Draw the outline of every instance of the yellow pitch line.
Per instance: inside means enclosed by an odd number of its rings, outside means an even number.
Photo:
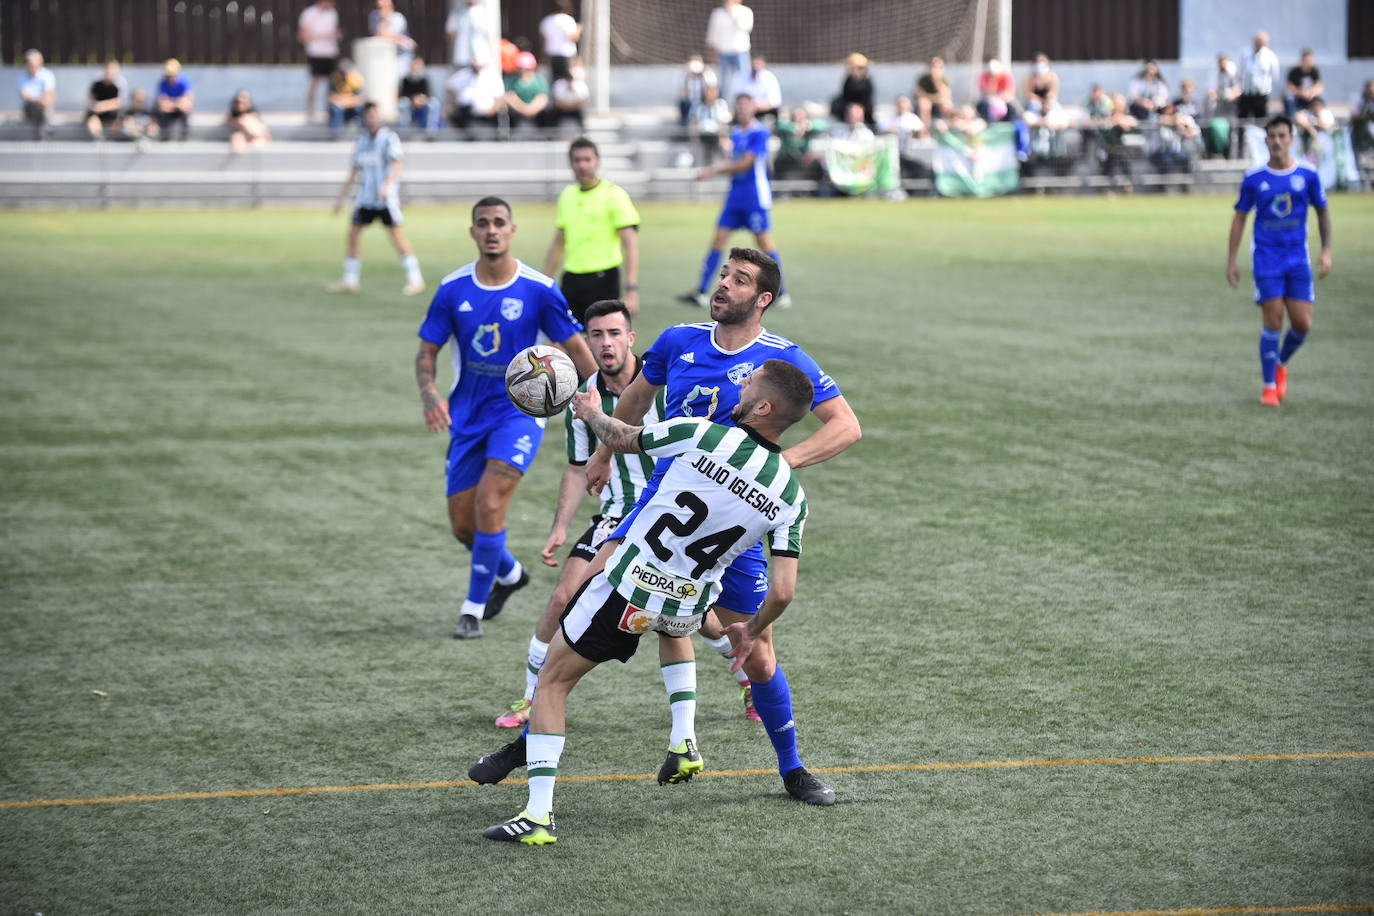
[[[1127,910],[1123,911],[1089,911],[1073,913],[1037,914],[1037,916],[1229,916],[1229,914],[1291,914],[1314,913],[1355,912],[1367,912],[1374,911],[1374,904],[1316,904],[1314,905],[1280,906],[1257,906],[1210,908],[1158,909]]]
[[[1374,759],[1374,750],[1328,752],[1193,756],[1147,756],[1128,758],[1066,758],[841,766],[817,768],[816,773],[845,773],[945,771],[1042,767],[1130,765],[1156,764],[1353,759]],[[478,785],[470,780],[439,781],[225,790],[135,795],[0,801],[0,809],[7,809],[229,798],[275,797],[320,793],[457,788]],[[559,777],[562,782],[605,782],[646,780],[656,777],[646,774],[603,774]],[[701,776],[713,778],[771,775],[774,769],[746,769],[727,771],[707,771]],[[1140,911],[1130,916],[1167,912],[1171,914],[1210,913],[1214,911]],[[1219,910],[1218,913],[1249,912],[1245,910]],[[1255,910],[1254,912],[1284,912],[1280,910]],[[508,784],[524,783],[517,779]]]

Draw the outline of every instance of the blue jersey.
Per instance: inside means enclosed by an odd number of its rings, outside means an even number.
[[[441,348],[450,341],[455,380],[448,399],[454,436],[463,430],[488,428],[512,417],[524,417],[506,395],[504,377],[508,362],[521,350],[535,344],[541,331],[552,341],[563,342],[583,330],[569,309],[565,298],[553,280],[519,261],[515,277],[503,287],[486,287],[478,283],[474,275],[475,264],[468,264],[443,279],[418,332],[421,338]]]
[[[665,419],[683,416],[709,420],[728,426],[734,425],[729,415],[738,403],[741,382],[768,359],[781,359],[803,369],[814,385],[812,408],[841,394],[837,385],[804,350],[787,339],[766,331],[738,351],[725,351],[716,344],[713,333],[716,326],[714,322],[677,325],[665,330],[645,355],[642,373],[647,382],[657,386],[665,386]]]
[[[1288,255],[1300,254],[1305,261],[1307,253],[1307,214],[1309,206],[1325,209],[1327,202],[1317,171],[1305,164],[1296,163],[1285,171],[1275,171],[1266,165],[1247,172],[1242,182],[1235,210],[1241,212],[1256,211],[1252,241],[1258,258],[1262,249],[1284,249]]]
[[[732,159],[736,162],[748,153],[754,154],[754,162],[751,168],[733,175],[725,205],[725,209],[748,210],[765,210],[771,208],[772,198],[768,170],[768,146],[771,134],[767,127],[755,120],[750,125],[734,128],[731,133]]]

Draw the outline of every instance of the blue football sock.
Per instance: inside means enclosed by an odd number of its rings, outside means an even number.
[[[771,251],[766,254],[775,261],[779,265],[780,277],[779,296],[783,295],[786,290],[785,275],[781,275],[781,259],[779,253],[776,251]]]
[[[1287,332],[1283,339],[1278,358],[1279,362],[1286,365],[1293,355],[1305,341],[1307,335],[1290,328]]]
[[[503,542],[501,554],[496,567],[496,577],[503,579],[508,577],[514,569],[517,563],[516,559],[504,546]]]
[[[759,714],[777,756],[780,776],[788,772],[803,765],[799,756],[792,710],[790,686],[780,665],[771,680],[765,683],[752,682],[752,695],[755,707]]]
[[[697,287],[697,292],[704,292],[715,287],[720,264],[723,256],[723,251],[711,249],[704,260],[701,277]]]
[[[1279,360],[1279,347],[1280,331],[1262,328],[1259,340],[1259,353],[1261,365],[1263,382],[1266,387],[1275,385],[1276,368]]]
[[[468,600],[477,604],[485,604],[490,594],[502,555],[505,550],[506,532],[502,531],[495,533],[476,532],[472,551],[470,582],[468,596]]]

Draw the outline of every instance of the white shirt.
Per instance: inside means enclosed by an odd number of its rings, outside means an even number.
[[[779,81],[771,71],[765,69],[758,72],[751,71],[748,77],[731,89],[733,94],[747,93],[753,98],[760,109],[769,110],[778,108],[783,100]]]
[[[539,26],[546,56],[571,58],[577,55],[577,46],[573,37],[577,30],[577,24],[573,17],[566,13],[554,13],[543,18]]]
[[[1280,75],[1280,63],[1276,54],[1266,44],[1257,51],[1251,50],[1242,55],[1240,63],[1242,88],[1243,94],[1254,94],[1269,95]]]
[[[42,103],[47,92],[56,88],[55,76],[51,70],[45,67],[41,67],[31,76],[26,69],[22,71],[19,80],[19,90],[21,98],[27,102]]]
[[[303,10],[298,21],[298,27],[305,32],[304,48],[308,57],[331,58],[339,56],[338,33],[338,12],[335,8],[326,9],[313,4]]]
[[[489,43],[489,31],[484,9],[480,4],[475,6],[459,6],[450,13],[445,24],[445,33],[454,36],[452,63],[458,67],[484,67],[491,62]]]
[[[708,29],[706,39],[707,45],[721,54],[747,53],[750,49],[750,35],[754,21],[753,11],[741,3],[729,8],[719,6],[713,10],[708,21]]]

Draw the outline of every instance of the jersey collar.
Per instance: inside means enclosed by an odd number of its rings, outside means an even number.
[[[753,428],[743,423],[736,424],[736,426],[747,434],[756,443],[770,452],[781,453],[780,445],[765,438]]]
[[[737,355],[755,344],[766,333],[766,329],[761,328],[759,334],[748,342],[735,350],[727,350],[720,346],[716,339],[715,332],[718,326],[718,322],[713,322],[710,339],[713,347],[719,352],[724,355],[731,356]]]

